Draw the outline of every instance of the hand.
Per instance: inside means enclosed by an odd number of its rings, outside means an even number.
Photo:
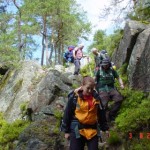
[[[77,93],[77,92],[82,90],[82,86],[74,90],[75,93]]]
[[[69,140],[70,138],[70,134],[69,133],[65,133],[65,139]]]
[[[110,137],[109,131],[105,131],[106,134],[108,136],[106,137]]]
[[[68,58],[68,62],[71,62],[71,58]]]
[[[124,85],[122,84],[120,85],[121,89],[124,89]]]

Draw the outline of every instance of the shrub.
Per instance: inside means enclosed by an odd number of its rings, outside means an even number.
[[[0,128],[1,126],[0,135],[0,149],[6,149],[6,147],[10,147],[8,146],[12,145],[12,142],[18,139],[19,134],[29,125],[29,122],[21,120],[17,120],[12,123],[8,123],[3,117],[2,113],[0,113]]]

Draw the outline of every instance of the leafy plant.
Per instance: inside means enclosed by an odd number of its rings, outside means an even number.
[[[109,145],[117,145],[122,143],[121,139],[117,132],[111,131],[110,132],[110,138],[109,136],[108,141]]]
[[[0,135],[0,149],[6,149],[8,147],[12,146],[12,142],[18,139],[19,135],[29,124],[29,122],[22,120],[17,120],[12,123],[8,123],[3,117],[3,115],[4,114],[0,113],[0,128],[1,126]]]
[[[123,103],[119,114],[117,118],[116,119],[116,124],[118,129],[125,133],[129,132],[130,131],[138,131],[139,129],[143,130],[145,128],[143,127],[149,126],[149,123],[148,123],[150,119],[149,110],[150,104],[149,99],[144,98],[144,93],[140,92],[141,91],[125,90],[128,92],[123,94],[126,95],[126,98]]]

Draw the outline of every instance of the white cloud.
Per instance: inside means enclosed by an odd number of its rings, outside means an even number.
[[[112,26],[112,22],[108,19],[109,20],[100,21],[99,17],[100,13],[100,10],[102,10],[106,4],[106,6],[108,5],[110,0],[105,1],[103,0],[77,0],[78,3],[82,5],[80,6],[84,8],[83,9],[87,12],[88,20],[92,23],[94,31],[100,29],[105,30],[111,27]]]
[[[87,48],[91,43],[93,39],[93,36],[96,30],[106,30],[107,33],[111,33],[113,32],[113,28],[112,23],[110,20],[110,19],[105,20],[101,21],[100,20],[99,15],[100,17],[100,10],[102,10],[106,4],[106,6],[108,5],[110,0],[105,0],[107,1],[101,0],[77,0],[77,3],[81,4],[81,6],[87,13],[88,20],[92,23],[92,34],[90,34],[89,41],[84,41],[85,45],[85,51]]]

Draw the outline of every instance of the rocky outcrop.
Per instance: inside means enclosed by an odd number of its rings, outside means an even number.
[[[150,92],[150,58],[150,28],[145,30],[139,35],[139,36],[137,40],[136,46],[135,44],[129,63],[128,68],[128,75],[131,88],[132,86],[134,89],[138,89],[141,90],[145,92]]]
[[[20,134],[19,139],[19,141],[15,150],[51,150],[65,150],[64,142],[64,138],[62,138],[62,133],[60,132],[59,131],[57,127],[58,120],[53,117],[48,117],[45,119],[34,122],[28,127],[24,130],[24,132]]]
[[[16,150],[33,149],[31,150],[44,149],[42,150],[66,149],[63,136],[59,131],[60,131],[59,127],[61,119],[62,113],[67,102],[67,96],[73,85],[78,86],[80,85],[83,76],[74,76],[72,72],[65,72],[64,66],[54,66],[57,68],[51,68],[43,69],[40,65],[35,62],[31,61],[21,62],[18,68],[9,71],[5,74],[0,87],[0,112],[3,112],[4,116],[7,121],[12,122],[17,119],[29,119],[32,121],[30,126],[26,128],[24,132],[20,135],[19,140],[17,144]]]
[[[64,70],[61,72],[57,71],[56,69],[50,68],[43,70],[41,66],[37,63],[33,61],[28,61],[21,63],[21,64],[17,69],[13,70],[9,70],[5,75],[1,83],[0,90],[0,112],[3,112],[4,116],[5,117],[7,121],[11,122],[17,119],[21,119],[25,117],[25,113],[35,113],[40,111],[44,107],[49,106],[53,109],[54,108],[55,110],[56,106],[56,102],[65,103],[64,99],[68,96],[67,95],[72,88],[70,87],[74,84],[80,84],[82,78],[80,76],[78,77],[73,76],[71,73],[68,74],[64,72]],[[21,110],[21,107],[24,105],[25,110]],[[26,109],[30,112],[23,112],[21,111],[26,111]]]
[[[115,51],[113,55],[112,60],[116,65],[119,69],[124,63],[128,63],[132,52],[132,50],[136,42],[136,40],[138,36],[141,32],[147,28],[148,28],[148,26],[143,24],[136,21],[131,21],[127,22],[124,29],[122,41],[121,39],[119,46],[116,51]]]
[[[126,23],[122,40],[120,42],[119,46],[112,56],[112,61],[116,63],[117,68],[120,68],[123,64],[127,64],[127,71],[129,83],[130,87],[136,89],[144,91],[150,91],[150,82],[149,77],[150,71],[149,73],[150,68],[148,59],[150,54],[149,40],[150,32],[150,25],[146,25],[136,21],[130,21]]]
[[[70,85],[71,86],[72,84],[70,80],[64,76],[59,72],[56,70],[50,70],[46,75],[39,83],[36,87],[35,91],[32,93],[31,98],[29,103],[28,108],[32,109],[33,112],[37,112],[38,111],[43,107],[49,105],[54,101],[60,96],[61,96],[65,95],[66,97],[68,96],[64,94],[66,93],[70,93],[68,92],[72,89],[68,86]]]
[[[1,82],[0,91],[0,112],[3,112],[6,119],[11,122],[19,118],[21,118],[21,113],[20,108],[21,104],[25,103],[30,101],[30,98],[31,96],[28,90],[28,89],[32,84],[32,80],[36,79],[34,78],[39,78],[43,72],[43,70],[40,65],[34,62],[30,61],[31,62],[25,62],[20,65],[17,69],[13,70],[9,70],[6,74]]]

